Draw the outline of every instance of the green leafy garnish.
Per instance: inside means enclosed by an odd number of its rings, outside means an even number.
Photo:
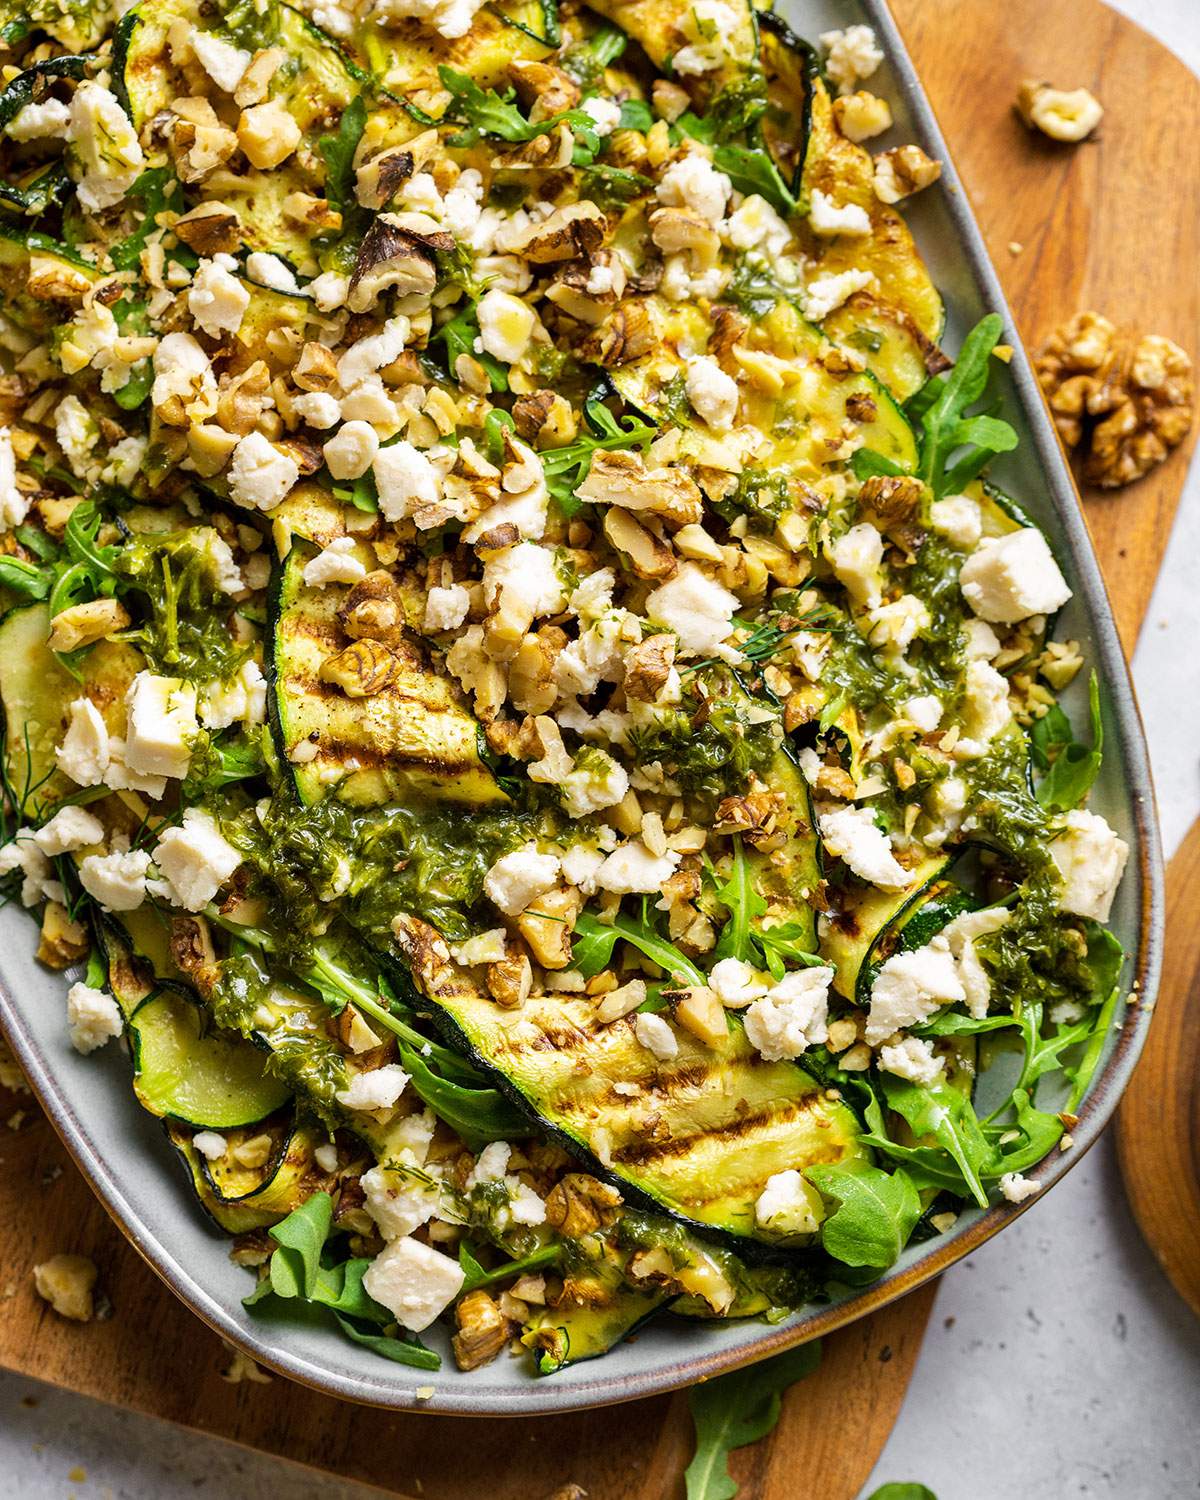
[[[685,1473],[687,1500],[734,1500],[739,1488],[728,1473],[728,1454],[760,1439],[773,1429],[779,1420],[783,1392],[815,1371],[820,1364],[820,1345],[813,1341],[754,1366],[695,1385],[689,1393],[689,1406],[696,1431],[696,1452]]]
[[[272,1255],[269,1266],[269,1277],[273,1292],[279,1296],[312,1299],[316,1285],[322,1249],[328,1236],[332,1220],[332,1199],[328,1193],[318,1191],[268,1232],[278,1248]]]
[[[561,1246],[557,1243],[548,1244],[520,1258],[509,1260],[490,1270],[485,1269],[476,1257],[468,1243],[464,1239],[459,1248],[459,1263],[464,1272],[463,1293],[541,1268],[555,1264],[561,1254]]]
[[[1049,810],[1063,812],[1079,807],[1086,798],[1101,767],[1103,747],[1103,727],[1100,706],[1098,678],[1093,670],[1089,685],[1089,710],[1092,744],[1088,746],[1076,741],[1069,718],[1057,704],[1032,726],[1030,733],[1031,756],[1037,769],[1044,773],[1035,793],[1039,802]]]
[[[936,1495],[925,1485],[914,1482],[890,1482],[875,1490],[866,1500],[937,1500]]]
[[[653,930],[645,916],[638,920],[619,913],[609,925],[585,910],[576,921],[572,965],[590,978],[611,965],[613,951],[618,941],[625,941],[662,968],[675,981],[698,987],[705,984],[704,976],[694,963],[672,944]]]
[[[523,143],[554,130],[561,124],[569,125],[577,143],[593,158],[599,149],[600,139],[595,130],[595,123],[588,114],[578,109],[567,110],[537,122],[528,121],[514,102],[515,94],[510,90],[503,94],[483,88],[467,75],[442,64],[438,70],[443,87],[452,95],[442,119],[463,122],[466,128],[447,139],[450,147],[472,146],[485,136],[516,144]]]
[[[541,454],[548,489],[568,518],[583,508],[575,493],[587,478],[594,454],[600,450],[645,450],[658,434],[658,429],[631,414],[618,419],[605,404],[600,394],[593,392],[585,401],[585,420],[591,430],[564,447],[548,450]]]
[[[899,1258],[922,1211],[920,1198],[910,1177],[900,1167],[890,1173],[874,1167],[832,1165],[807,1168],[805,1175],[824,1196],[836,1200],[839,1206],[825,1218],[821,1228],[821,1242],[826,1251],[836,1259],[852,1267],[888,1268]]]

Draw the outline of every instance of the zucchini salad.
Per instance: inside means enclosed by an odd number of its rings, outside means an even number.
[[[0,127],[0,554],[5,892],[40,920],[39,959],[69,974],[63,1037],[83,1053],[123,1037],[139,1102],[162,1122],[203,1208],[230,1237],[252,1307],[314,1318],[380,1356],[425,1370],[515,1355],[541,1375],[606,1351],[649,1317],[773,1319],[877,1278],[910,1243],[948,1233],[963,1210],[1036,1192],[1035,1164],[1072,1144],[1069,1133],[1118,1008],[1122,948],[1105,926],[1128,847],[1086,803],[1103,749],[1098,683],[1074,728],[1056,696],[1085,667],[1078,646],[1051,631],[1071,592],[1043,534],[986,473],[1017,441],[988,382],[1009,351],[996,315],[943,354],[943,306],[896,205],[937,179],[940,164],[893,136],[887,101],[862,86],[883,60],[864,25],[806,41],[741,0],[318,0],[309,11],[270,0],[2,1]]]

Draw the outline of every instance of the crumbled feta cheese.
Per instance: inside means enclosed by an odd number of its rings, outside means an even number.
[[[134,435],[122,439],[111,447],[100,473],[101,483],[127,488],[131,486],[144,466],[149,445],[147,437]],[[3,514],[3,503],[0,497],[0,518]]]
[[[739,393],[736,381],[720,368],[714,358],[702,356],[689,361],[686,376],[686,391],[689,402],[704,422],[717,431],[726,431],[732,426],[738,411]]]
[[[912,725],[923,733],[931,733],[936,729],[942,717],[943,709],[941,702],[934,694],[914,696],[901,704],[901,713]]]
[[[373,426],[367,421],[356,419],[345,422],[333,438],[324,444],[323,455],[332,477],[337,480],[355,479],[366,473],[379,456],[380,450],[378,437]],[[411,444],[403,442],[393,447],[405,450],[411,449]],[[395,449],[386,449],[387,454]]]
[[[306,290],[313,300],[318,310],[322,312],[331,312],[342,306],[345,302],[349,291],[349,278],[341,273],[330,271],[321,274],[308,283]]]
[[[211,412],[215,410],[217,388],[207,353],[192,335],[185,333],[169,333],[159,341],[152,358],[155,377],[150,399],[156,408],[164,406],[175,396],[186,404],[199,403]]]
[[[819,1227],[819,1221],[807,1186],[798,1169],[789,1169],[769,1176],[762,1192],[755,1203],[755,1218],[759,1226],[773,1233],[791,1236],[815,1233]]]
[[[1062,885],[1059,897],[1060,909],[1102,923],[1107,922],[1116,891],[1124,872],[1129,852],[1128,845],[1116,834],[1103,817],[1087,810],[1081,809],[1067,813],[1064,831],[1049,845],[1049,851],[1060,873]]]
[[[389,1064],[370,1070],[356,1072],[350,1079],[347,1087],[335,1093],[335,1099],[348,1110],[377,1111],[391,1109],[401,1097],[409,1081],[409,1076],[398,1064]]]
[[[990,660],[997,656],[1001,649],[1001,643],[994,630],[985,621],[969,617],[963,624],[966,656],[970,659]]]
[[[862,609],[872,609],[878,607],[881,597],[882,582],[880,570],[883,556],[883,540],[878,530],[868,523],[859,523],[825,548],[826,557],[838,580],[846,589],[854,603]]]
[[[834,969],[826,967],[810,967],[791,972],[773,986],[766,996],[752,1002],[745,1016],[745,1031],[747,1038],[765,1060],[774,1061],[798,1057],[809,1047],[827,1040],[827,1016],[828,988],[834,976]]]
[[[851,269],[843,272],[821,276],[809,283],[804,292],[806,317],[818,323],[841,306],[855,293],[873,286],[876,280],[874,274],[868,271]]]
[[[981,910],[964,913],[950,922],[942,929],[940,936],[946,940],[956,961],[959,977],[963,985],[966,1009],[973,1018],[981,1019],[987,1014],[991,989],[990,980],[975,947],[975,940],[1000,930],[1010,918],[1011,912],[1005,908],[986,908]]]
[[[326,430],[336,425],[341,419],[341,404],[331,393],[323,391],[303,393],[293,399],[293,410],[307,424],[319,430]]]
[[[835,205],[833,200],[818,188],[812,190],[809,223],[815,234],[822,237],[842,235],[862,236],[871,233],[871,222],[868,212],[857,204]]]
[[[250,293],[238,278],[214,259],[202,259],[194,275],[188,294],[188,306],[194,320],[211,337],[219,339],[223,334],[235,334],[239,329],[250,300]]]
[[[571,818],[582,818],[622,802],[629,788],[629,779],[627,771],[605,751],[589,747],[578,756],[572,769],[559,783],[563,796],[563,806]]]
[[[720,69],[730,56],[730,46],[737,37],[742,23],[737,12],[724,0],[693,0],[677,24],[688,44],[677,49],[670,58],[671,72],[678,77],[699,76]]]
[[[7,531],[21,524],[26,519],[32,498],[23,493],[16,485],[15,457],[12,446],[11,433],[9,427],[0,427],[0,532]]]
[[[1011,1203],[1018,1204],[1034,1196],[1041,1190],[1042,1184],[1015,1172],[1010,1172],[1002,1175],[999,1181],[999,1188],[1004,1198]]]
[[[196,688],[178,678],[159,676],[148,671],[140,671],[126,692],[127,726],[124,763],[132,771],[146,775],[182,778],[188,774],[192,744],[198,732],[196,711],[197,695]]]
[[[928,1040],[907,1036],[894,1044],[885,1044],[879,1049],[878,1062],[881,1070],[920,1085],[931,1086],[944,1077],[944,1061],[934,1055],[932,1043]]]
[[[226,1138],[217,1132],[209,1130],[196,1132],[192,1137],[191,1144],[206,1160],[211,1161],[219,1160],[227,1152],[228,1146]]]
[[[79,398],[69,394],[58,405],[55,411],[55,435],[73,473],[79,477],[85,477],[91,458],[91,452],[99,439],[99,427]]]
[[[688,560],[680,565],[674,577],[651,592],[646,600],[645,611],[649,618],[673,630],[678,638],[682,656],[707,656],[728,639],[734,628],[734,616],[742,606],[736,596],[706,574],[698,564]]]
[[[167,828],[159,839],[154,852],[154,861],[167,886],[167,898],[171,904],[193,912],[201,911],[208,904],[241,864],[242,856],[224,837],[214,817],[201,807],[189,807],[184,811],[181,824]]]
[[[638,1014],[635,1022],[634,1031],[639,1044],[648,1050],[660,1061],[669,1061],[678,1054],[678,1041],[670,1025],[660,1016],[650,1012]]]
[[[240,439],[234,451],[228,474],[231,499],[246,508],[269,511],[278,506],[298,481],[300,468],[293,457],[280,451],[262,434],[256,431]]]
[[[259,724],[265,721],[266,699],[266,684],[262,671],[257,662],[249,658],[229,682],[214,680],[204,685],[200,691],[198,711],[200,721],[208,730],[223,729],[236,722]]]
[[[562,877],[567,883],[580,889],[585,896],[593,894],[596,889],[596,877],[605,860],[605,855],[599,850],[581,844],[571,845],[562,858]]]
[[[873,75],[883,61],[884,54],[878,45],[873,28],[863,24],[856,24],[845,28],[833,30],[820,34],[820,43],[826,54],[826,71],[842,95],[851,92],[857,83]]]
[[[70,105],[50,97],[43,102],[25,104],[8,123],[4,130],[11,140],[18,142],[66,136],[71,118]]]
[[[315,557],[306,564],[303,570],[303,582],[310,587],[324,587],[331,584],[354,584],[366,576],[367,568],[355,555],[356,543],[352,537],[347,536],[334,539]]]
[[[485,603],[489,609],[503,608],[506,601],[527,611],[533,619],[558,613],[566,606],[566,594],[553,551],[535,543],[522,541],[488,559],[483,571],[483,593]]]
[[[385,1240],[392,1241],[410,1235],[434,1216],[439,1206],[438,1185],[425,1174],[417,1175],[406,1170],[403,1165],[382,1164],[374,1167],[359,1179],[365,1195],[365,1207]]]
[[[792,229],[767,200],[756,193],[745,198],[722,226],[723,237],[732,248],[743,251],[760,250],[772,261],[778,260],[794,237]]]
[[[218,88],[227,93],[232,93],[236,90],[252,60],[250,52],[225,41],[211,33],[192,31],[191,36],[192,50],[201,65]]]
[[[246,272],[249,278],[256,283],[271,289],[290,295],[299,295],[300,289],[294,274],[288,265],[279,257],[273,254],[256,251],[248,255],[246,262]]]
[[[503,856],[493,864],[485,876],[484,889],[486,895],[500,911],[510,916],[517,916],[537,897],[552,889],[557,882],[560,866],[558,857],[538,852],[532,844]]]
[[[593,122],[596,134],[601,137],[609,136],[618,126],[621,115],[621,107],[615,100],[602,97],[592,97],[583,101],[580,108]]]
[[[392,1313],[404,1328],[417,1333],[426,1329],[457,1296],[464,1282],[464,1273],[458,1261],[411,1237],[390,1242],[375,1259],[364,1275],[363,1285],[368,1294]]]
[[[689,208],[715,229],[721,222],[731,190],[730,178],[724,173],[715,170],[707,157],[698,152],[691,152],[682,158],[669,164],[658,183],[656,195],[662,205]]]
[[[437,503],[440,492],[440,476],[427,456],[405,439],[380,449],[372,464],[377,488],[380,510],[386,521],[396,521],[409,517],[419,506]]]
[[[77,1051],[85,1055],[97,1049],[111,1038],[121,1035],[124,1026],[121,1013],[112,996],[103,991],[80,982],[72,985],[67,994],[67,1016],[71,1043]]]
[[[411,322],[405,315],[399,315],[387,321],[378,333],[359,339],[340,356],[337,365],[338,380],[342,389],[348,392],[379,370],[393,363],[403,352],[411,332]]]
[[[747,962],[731,957],[719,960],[713,967],[708,977],[708,985],[725,1007],[740,1008],[767,994],[769,986],[760,979],[756,971]]]
[[[336,1145],[331,1141],[323,1144],[315,1149],[313,1154],[314,1160],[319,1168],[326,1173],[333,1173],[337,1170],[339,1163],[338,1151]]]
[[[1071,593],[1043,535],[1036,527],[1026,527],[999,537],[984,540],[963,565],[960,575],[962,594],[976,615],[989,622],[1012,623],[1036,614],[1051,614],[1071,599]]]
[[[459,964],[467,966],[498,962],[505,958],[507,950],[507,935],[504,928],[498,927],[472,937],[450,947],[451,956]]]
[[[502,362],[510,365],[519,361],[529,347],[536,321],[534,311],[518,298],[507,292],[492,288],[480,298],[477,306],[482,351]]]
[[[969,552],[978,545],[982,535],[982,512],[977,501],[966,495],[953,495],[932,502],[930,510],[930,522],[932,529],[940,534],[955,548]]]
[[[88,212],[98,212],[119,202],[136,180],[144,165],[144,155],[131,122],[114,95],[95,81],[83,81],[77,87],[71,101],[69,135],[78,167],[82,169],[82,177],[78,179],[78,199]]]
[[[874,1047],[903,1028],[923,1021],[942,1006],[963,1001],[965,993],[949,943],[940,935],[923,947],[893,955],[882,965],[873,985],[865,1036],[868,1043]]]
[[[456,630],[465,622],[470,606],[470,594],[467,588],[460,584],[453,583],[446,586],[434,586],[428,591],[423,622],[423,631],[433,634]]]
[[[43,854],[54,857],[88,846],[101,843],[105,837],[103,824],[83,807],[71,805],[63,807],[33,835],[33,841]]]
[[[845,860],[852,872],[869,883],[887,889],[904,889],[913,877],[896,861],[889,838],[875,823],[870,809],[866,807],[844,807],[821,815],[819,821],[821,836],[828,853]]]
[[[47,857],[34,843],[32,829],[20,828],[9,842],[0,847],[0,877],[18,870],[22,873],[21,901],[24,906],[31,908],[47,896],[47,887],[54,884],[52,867]]]
[[[125,851],[117,849],[106,855],[90,855],[84,858],[79,867],[79,879],[84,888],[105,910],[116,911],[135,910],[145,900],[147,876],[150,862],[149,852],[138,850]]]
[[[598,888],[622,894],[659,892],[680,862],[681,854],[672,850],[661,856],[655,855],[639,840],[626,843],[606,857],[596,876]]]
[[[56,764],[61,771],[80,786],[102,785],[110,758],[109,734],[103,716],[91,700],[81,697],[70,704],[68,727],[63,739],[56,751]]]
[[[881,648],[890,656],[903,656],[919,632],[930,627],[931,618],[925,603],[917,595],[903,594],[898,598],[871,610],[867,615],[868,637],[871,644]]]
[[[1009,701],[1009,687],[1007,679],[984,660],[970,660],[967,668],[963,709],[963,736],[954,749],[960,758],[972,758],[983,753],[990,741],[1006,727],[1012,717]]]

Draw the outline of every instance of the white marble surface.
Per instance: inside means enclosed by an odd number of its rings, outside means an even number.
[[[946,1275],[904,1409],[866,1493],[886,1480],[921,1480],[943,1500],[1181,1500],[1200,1495],[1200,1462],[1196,1441],[1196,1394],[1200,1389],[1200,1326],[1162,1277],[1128,1216],[1110,1145],[1104,1140],[1066,1181],[999,1238]],[[184,1496],[222,1500],[363,1500],[379,1492],[307,1473],[231,1446],[0,1372],[0,1500],[177,1500]],[[1167,852],[1174,849],[1200,810],[1200,696],[1186,679],[1200,633],[1200,465],[1195,465],[1134,666],[1151,745]],[[1116,6],[1162,38],[1200,73],[1199,0],[1115,0]],[[285,1395],[280,1385],[252,1388],[246,1399],[265,1400]],[[818,1483],[807,1494],[822,1500]]]

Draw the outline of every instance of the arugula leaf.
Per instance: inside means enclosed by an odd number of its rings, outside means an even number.
[[[936,1495],[925,1485],[914,1482],[890,1482],[876,1489],[866,1500],[937,1500]]]
[[[783,1391],[814,1372],[821,1360],[820,1344],[813,1341],[754,1366],[695,1385],[689,1392],[689,1405],[696,1431],[696,1452],[685,1473],[687,1500],[734,1500],[738,1490],[728,1471],[728,1453],[760,1439],[774,1428],[779,1418]]]
[[[902,1168],[889,1173],[874,1167],[858,1168],[832,1165],[807,1168],[805,1176],[825,1196],[838,1200],[839,1207],[825,1219],[821,1229],[821,1243],[830,1255],[850,1266],[883,1269],[895,1263],[922,1212],[921,1200],[911,1179]]]
[[[447,121],[461,121],[468,127],[448,139],[446,144],[452,147],[474,146],[485,134],[513,144],[525,143],[566,123],[570,126],[578,147],[582,145],[590,160],[600,150],[600,140],[591,117],[579,109],[567,110],[533,123],[525,117],[513,101],[515,96],[511,90],[502,95],[494,90],[483,88],[467,75],[442,64],[438,70],[442,86],[453,96],[442,118]]]
[[[508,374],[504,365],[486,352],[476,352],[475,346],[480,334],[477,304],[472,300],[435,332],[434,339],[445,344],[447,369],[453,377],[459,355],[466,354],[484,367],[495,393],[508,391]]]
[[[369,468],[364,474],[350,482],[332,485],[332,492],[335,497],[356,509],[366,513],[377,513],[379,508],[377,487],[373,471]]]
[[[980,1207],[987,1207],[987,1195],[981,1180],[981,1172],[993,1165],[994,1153],[982,1130],[969,1099],[943,1082],[928,1086],[914,1084],[891,1075],[885,1075],[881,1085],[889,1107],[901,1115],[917,1136],[932,1136],[958,1169],[950,1174],[951,1182],[958,1175]],[[939,1173],[938,1154],[915,1148],[918,1154],[914,1157],[888,1140],[879,1141],[867,1136],[867,1142],[903,1160],[927,1164],[935,1174]]]
[[[613,950],[618,940],[626,941],[661,967],[676,981],[699,987],[705,985],[705,977],[697,967],[671,943],[654,932],[647,921],[634,919],[619,913],[611,924],[606,924],[585,910],[576,921],[573,951],[573,966],[590,978],[611,964]]]
[[[50,592],[53,580],[52,572],[29,562],[9,556],[0,556],[0,586],[7,587],[23,597],[35,601],[44,600]]]
[[[546,451],[541,454],[548,489],[568,519],[583,507],[574,493],[586,480],[595,453],[600,450],[639,449],[643,452],[658,435],[658,429],[630,413],[618,420],[604,403],[601,395],[595,391],[585,400],[585,421],[592,430],[564,447]]]
[[[752,922],[766,914],[768,904],[755,888],[749,862],[745,854],[741,834],[735,834],[728,878],[716,885],[715,895],[730,914],[721,930],[715,953],[717,959],[732,957],[747,962],[754,962]]]
[[[728,175],[734,188],[744,194],[760,194],[784,219],[793,216],[799,211],[799,202],[785,183],[772,157],[762,146],[749,147],[722,145],[714,149],[713,165]]]
[[[459,1250],[459,1263],[463,1270],[465,1278],[462,1289],[464,1293],[492,1283],[555,1263],[559,1257],[561,1247],[557,1244],[551,1244],[540,1247],[526,1256],[508,1261],[490,1270],[486,1270],[476,1258],[467,1242],[462,1241]]]
[[[138,266],[140,256],[150,236],[158,227],[156,220],[158,215],[172,206],[168,201],[181,190],[171,168],[163,166],[144,170],[125,195],[124,204],[138,209],[141,216],[138,228],[131,234],[111,247],[108,253],[116,270],[131,270]]]
[[[383,1326],[394,1322],[394,1314],[370,1297],[362,1285],[364,1275],[372,1263],[371,1258],[357,1257],[330,1267],[319,1267],[311,1299],[339,1313]]]
[[[345,1315],[335,1312],[334,1316],[343,1333],[353,1341],[368,1348],[374,1353],[398,1363],[423,1369],[436,1370],[440,1368],[440,1356],[434,1351],[428,1349],[414,1337],[402,1338],[376,1333],[363,1332]]]
[[[332,1199],[327,1192],[317,1192],[268,1232],[278,1247],[271,1257],[269,1272],[272,1290],[281,1297],[313,1297],[320,1265],[320,1255],[329,1233],[332,1220]]]
[[[365,98],[360,94],[342,111],[337,132],[319,137],[317,146],[326,168],[326,197],[330,207],[344,215],[359,208],[355,192],[354,157],[365,128],[367,113]]]
[[[967,416],[967,409],[981,399],[987,384],[992,353],[1003,332],[1003,322],[999,314],[987,314],[967,335],[952,371],[932,378],[908,403],[907,413],[920,419],[921,437],[917,475],[931,486],[935,498],[959,492],[978,475],[993,455],[1015,449],[1018,435],[1010,425],[989,415]],[[953,465],[950,459],[963,448],[968,451]]]
[[[1041,805],[1053,811],[1068,811],[1082,805],[1101,767],[1103,750],[1103,730],[1097,674],[1092,671],[1089,687],[1089,710],[1092,744],[1090,748],[1075,740],[1070,720],[1057,704],[1033,725],[1030,736],[1031,753],[1036,765],[1046,773],[1034,793]]]
[[[853,455],[851,461],[851,469],[856,478],[863,480],[879,476],[898,476],[905,472],[902,466],[895,461],[869,448],[859,448]]]
[[[528,1121],[519,1109],[499,1090],[489,1087],[467,1086],[442,1077],[431,1068],[419,1051],[398,1040],[400,1064],[409,1075],[413,1090],[437,1115],[454,1129],[473,1147],[528,1132]]]

